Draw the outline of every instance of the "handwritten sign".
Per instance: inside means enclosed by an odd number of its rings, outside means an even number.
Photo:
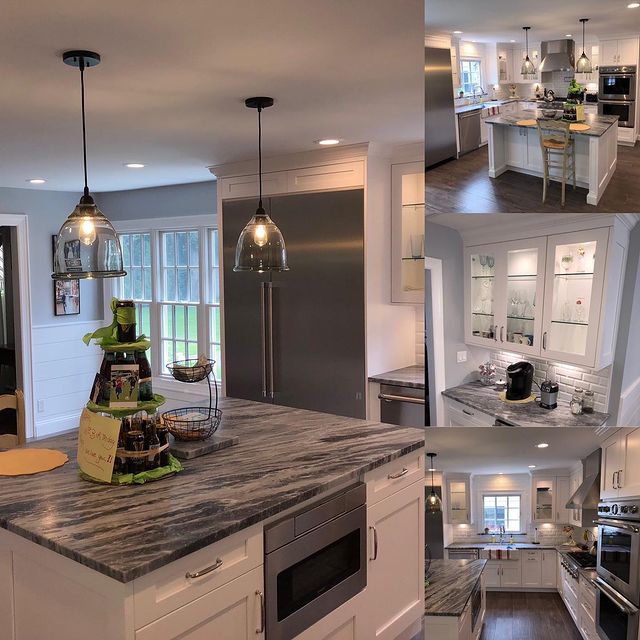
[[[81,414],[78,441],[77,461],[82,471],[95,479],[106,482],[111,482],[116,453],[121,420],[98,415],[85,408]]]

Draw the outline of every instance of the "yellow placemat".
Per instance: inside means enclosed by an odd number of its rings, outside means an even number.
[[[591,127],[591,126],[587,124],[579,123],[572,123],[570,126],[570,130],[573,131],[586,131],[592,128]]]
[[[502,391],[499,395],[500,399],[504,402],[510,404],[525,404],[530,403],[535,401],[536,396],[533,394],[527,398],[522,400],[506,400],[506,391]]]
[[[0,452],[0,476],[11,476],[28,475],[52,470],[65,464],[68,460],[68,456],[60,451],[48,449],[14,449],[4,452]]]
[[[521,126],[536,126],[536,123],[537,124],[535,119],[523,119],[525,120],[520,120],[516,122],[516,125]]]

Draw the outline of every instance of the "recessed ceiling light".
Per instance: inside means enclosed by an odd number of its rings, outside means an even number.
[[[434,468],[429,468],[428,471],[430,472],[434,472],[437,470]]]
[[[499,472],[498,475],[504,475],[504,473],[503,472]]]
[[[45,179],[39,178],[35,178],[31,179],[28,179],[27,182],[31,184],[43,184],[47,181]]]
[[[330,138],[326,139],[321,139],[316,141],[317,144],[324,146],[330,146],[339,144],[341,142],[340,139],[334,138]]]
[[[636,2],[634,2],[627,5],[628,8],[632,9],[640,7],[640,3]]]
[[[125,163],[125,167],[129,168],[136,169],[144,168],[146,165],[142,163],[139,163],[133,162],[131,163]]]
[[[528,468],[532,469],[536,468],[536,465],[529,465]]]
[[[537,448],[545,448],[549,447],[549,444],[544,442],[536,445]]]
[[[452,32],[455,34],[462,34],[463,32],[459,30],[456,30]]]

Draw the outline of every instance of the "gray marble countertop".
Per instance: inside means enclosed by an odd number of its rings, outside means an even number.
[[[472,594],[474,587],[480,578],[486,564],[487,560],[431,560],[426,576],[429,583],[425,588],[425,616],[442,616],[459,617],[463,612]]]
[[[606,413],[596,412],[589,414],[573,415],[567,402],[559,401],[556,409],[550,410],[544,409],[536,402],[525,404],[508,404],[500,400],[498,391],[492,386],[485,386],[478,382],[472,382],[444,390],[442,394],[472,408],[501,420],[513,426],[527,426],[596,427],[604,425],[610,416]]]
[[[556,545],[525,543],[515,543],[511,544],[507,542],[499,543],[486,542],[484,543],[452,543],[445,548],[450,549],[478,549],[493,548],[499,546],[509,546],[518,549],[540,549],[544,550],[557,549]]]
[[[455,113],[457,114],[471,111],[500,106],[509,103],[520,101],[526,101],[525,99],[519,98],[510,98],[506,99],[490,100],[484,102],[459,105],[455,107]]]
[[[219,433],[240,438],[237,445],[196,459],[183,461],[184,473],[156,482],[138,486],[114,486],[94,484],[80,479],[76,462],[77,432],[37,441],[26,446],[59,449],[68,454],[70,461],[62,467],[47,473],[12,478],[0,477],[0,526],[114,579],[125,583],[331,489],[424,445],[424,430],[413,429],[267,404],[224,398],[219,402],[224,416]]]
[[[593,582],[597,576],[597,571],[595,567],[591,567],[587,568],[578,567],[578,573],[583,577],[589,582]],[[568,548],[557,547],[557,551],[562,554],[566,555],[574,551],[584,551],[577,547]]]
[[[590,114],[586,113],[584,122],[592,127],[588,130],[579,132],[571,132],[575,136],[581,136],[600,137],[613,125],[617,122],[619,116],[613,116]],[[544,117],[540,109],[532,110],[523,110],[497,115],[485,119],[485,123],[509,126],[524,126],[515,124],[521,120],[535,119]],[[529,126],[524,128],[535,128]]]
[[[425,367],[421,365],[414,365],[369,377],[369,381],[386,384],[416,388],[425,389]]]

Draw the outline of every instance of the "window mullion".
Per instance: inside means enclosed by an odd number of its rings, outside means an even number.
[[[198,230],[199,258],[199,270],[200,274],[199,281],[199,302],[197,315],[198,319],[198,334],[197,338],[198,346],[198,354],[204,354],[210,357],[208,346],[210,341],[209,336],[209,316],[207,304],[208,302],[210,289],[209,282],[210,277],[209,270],[209,246],[208,229],[201,227]]]
[[[161,300],[163,293],[161,277],[162,279],[162,258],[161,235],[159,231],[153,230],[151,234],[152,293],[151,314],[151,340],[154,357],[152,358],[153,364],[153,369],[156,376],[162,375],[161,366],[162,361],[161,344],[161,318],[162,306],[159,301]]]

